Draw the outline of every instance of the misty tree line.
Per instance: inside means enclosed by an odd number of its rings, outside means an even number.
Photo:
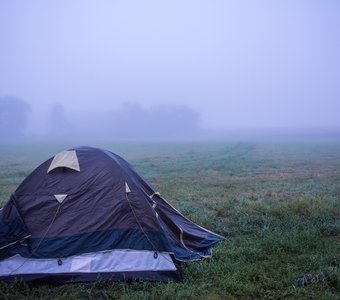
[[[0,139],[14,139],[23,138],[24,136],[28,121],[28,114],[31,108],[29,104],[22,100],[16,98],[8,97],[0,98]]]
[[[125,103],[119,108],[115,110],[101,111],[94,112],[90,111],[78,112],[74,113],[66,111],[62,104],[54,104],[51,108],[46,120],[46,125],[43,129],[44,134],[44,138],[52,139],[93,137],[94,138],[128,139],[151,138],[184,138],[190,136],[194,136],[199,132],[200,118],[200,114],[188,107],[177,105],[161,105],[148,108],[144,108],[137,102]],[[25,137],[29,121],[29,114],[32,113],[32,107],[26,102],[20,99],[8,97],[0,98],[0,140],[10,140],[19,139]]]

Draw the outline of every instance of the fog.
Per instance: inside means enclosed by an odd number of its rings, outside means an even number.
[[[93,138],[102,139],[221,139],[257,136],[283,137],[290,136],[340,136],[340,2],[336,0],[240,1],[99,1],[71,0],[48,1],[2,0],[0,6],[0,140],[23,139],[49,139],[53,140]]]

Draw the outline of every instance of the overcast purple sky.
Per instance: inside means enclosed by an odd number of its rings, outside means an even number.
[[[138,102],[145,108],[161,104],[183,104],[199,112],[204,128],[321,128],[340,129],[340,0],[228,1],[140,1],[30,0],[1,0],[0,8],[0,96],[14,96],[31,103],[33,125],[40,126],[45,113],[56,103],[62,103],[67,110],[76,111],[117,109],[125,102]]]

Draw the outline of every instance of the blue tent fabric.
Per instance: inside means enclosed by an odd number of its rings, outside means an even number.
[[[29,250],[28,252],[27,246],[23,246],[22,242],[30,236],[30,233],[19,213],[15,203],[15,198],[13,194],[8,202],[0,212],[0,260],[11,256],[17,253],[21,253],[24,255],[29,255]]]

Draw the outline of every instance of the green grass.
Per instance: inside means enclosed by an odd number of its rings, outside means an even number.
[[[27,284],[0,284],[0,298],[7,299],[172,299],[278,298],[340,299],[340,143],[308,143],[148,143],[128,143],[96,144],[121,155],[133,164],[161,193],[172,204],[193,221],[228,238],[214,250],[213,259],[182,265],[183,283],[159,283],[141,282],[125,283],[99,282],[84,284],[70,284],[57,287],[42,286],[34,287]],[[59,151],[71,145],[28,145],[0,145],[0,202],[4,203],[22,180],[39,164]],[[297,287],[297,280],[301,275],[321,272],[325,273],[326,281],[302,287]]]

